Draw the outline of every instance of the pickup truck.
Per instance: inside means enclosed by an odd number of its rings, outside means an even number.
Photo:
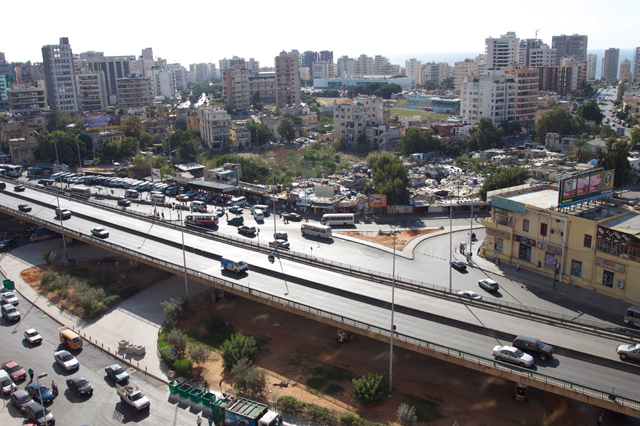
[[[244,226],[240,226],[238,229],[238,233],[249,236],[254,236],[256,233],[257,232],[256,227]]]
[[[224,269],[238,273],[242,273],[248,271],[248,266],[245,261],[239,260],[241,261],[234,260],[227,258],[221,258],[221,265]]]
[[[148,398],[139,390],[138,386],[131,382],[123,386],[117,383],[116,384],[116,389],[122,403],[127,404],[139,411],[150,409],[150,402]]]

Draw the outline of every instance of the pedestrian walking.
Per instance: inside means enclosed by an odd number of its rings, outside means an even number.
[[[163,211],[161,214],[163,221],[165,218],[164,212]]]
[[[34,372],[32,368],[29,368],[28,373],[30,377],[30,384],[33,380],[34,374]]]
[[[497,253],[494,253],[493,259],[494,257],[494,263],[496,263],[497,259]]]
[[[479,255],[481,250],[481,247],[479,247],[477,251],[477,255]]]
[[[520,269],[520,263],[518,262],[517,264],[516,271],[519,271]]]
[[[201,426],[202,422],[202,420],[200,416],[197,416],[197,426]]]
[[[603,424],[603,419],[604,415],[602,411],[601,411],[598,416],[597,423],[598,426],[602,426]]]

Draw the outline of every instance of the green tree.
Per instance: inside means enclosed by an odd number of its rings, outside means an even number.
[[[59,110],[52,110],[47,121],[46,125],[49,132],[60,131],[67,131],[70,124],[74,123],[74,120],[70,113]]]
[[[34,156],[40,160],[56,160],[57,157],[61,163],[71,164],[78,161],[78,148],[82,157],[86,156],[90,152],[82,138],[78,138],[72,133],[61,131],[54,131],[47,134],[38,134],[36,146],[34,152]],[[56,149],[58,154],[56,157]]]
[[[141,150],[147,150],[153,142],[153,137],[150,133],[146,132],[142,132],[139,137],[139,145]]]
[[[600,125],[602,124],[602,120],[604,119],[604,115],[601,110],[598,104],[595,100],[590,100],[579,107],[575,114],[581,117],[588,121],[593,121]]]
[[[188,127],[187,122],[185,118],[179,118],[175,120],[173,124],[173,129],[176,130],[180,130],[187,131]]]
[[[535,140],[541,144],[545,144],[546,134],[552,132],[558,133],[562,135],[574,134],[574,128],[571,114],[564,109],[559,107],[555,107],[550,111],[544,113],[538,121],[534,129]]]
[[[584,139],[576,139],[573,143],[572,147],[567,154],[568,158],[579,163],[585,163],[589,161],[593,156],[593,152],[590,147],[588,140]]]
[[[372,171],[372,182],[369,182],[365,188],[365,194],[382,194],[387,196],[387,205],[407,205],[410,197],[408,173],[401,161],[391,153],[381,152],[373,156]]]
[[[479,194],[483,201],[486,201],[487,196],[487,192],[495,190],[524,184],[532,175],[530,170],[520,167],[504,167],[496,170],[495,168],[485,171],[486,176],[486,180],[479,192]]]
[[[257,343],[254,337],[250,336],[246,336],[239,334],[233,334],[230,339],[225,341],[221,347],[223,363],[225,367],[233,367],[240,359],[245,358],[251,359],[258,351]]]
[[[443,79],[441,85],[442,89],[447,90],[452,90],[455,88],[454,83],[454,78],[452,77],[447,77]]]
[[[174,328],[165,336],[165,341],[176,350],[177,358],[183,358],[186,352],[187,346],[187,338],[185,334],[178,328]]]
[[[441,143],[440,139],[433,136],[434,134],[433,130],[429,130],[423,131],[415,127],[407,128],[406,134],[400,138],[399,142],[401,146],[403,156],[408,156],[414,153],[425,153],[433,151],[441,151]]]
[[[477,125],[470,130],[469,147],[472,150],[485,150],[495,148],[499,148],[503,146],[503,142],[502,140],[504,133],[504,129],[496,127],[490,118],[486,117],[482,117],[479,121]]]
[[[352,379],[353,385],[351,399],[355,402],[369,407],[382,401],[382,400],[386,394],[386,385],[383,376],[378,374],[367,373],[359,378]]]
[[[606,170],[615,169],[614,183],[617,188],[628,184],[631,179],[631,166],[628,159],[629,155],[630,146],[628,141],[624,139],[619,139],[613,136],[607,139],[605,149],[597,150],[596,157],[598,160],[598,166],[602,167]]]
[[[253,96],[251,102],[251,103],[256,110],[261,111],[262,111],[263,107],[263,102],[262,104],[261,99],[259,91],[256,91]]]
[[[296,136],[296,131],[300,130],[302,126],[302,121],[300,117],[290,116],[284,116],[281,120],[277,128],[277,132],[282,136],[282,138],[288,141],[293,141]]]
[[[129,119],[127,128],[125,130],[125,136],[129,136],[139,138],[141,134],[145,131],[143,124],[138,116],[130,116]]]
[[[622,101],[624,97],[625,92],[627,91],[628,87],[624,82],[620,82],[618,86],[617,99],[618,101]]]
[[[640,126],[636,126],[631,129],[630,133],[631,139],[631,145],[634,146],[640,144]]]
[[[415,407],[405,403],[403,403],[398,407],[397,414],[397,423],[403,426],[414,426],[417,422],[417,418],[416,411]]]
[[[437,89],[437,83],[431,80],[427,80],[423,82],[423,87],[424,85],[425,90],[429,91]]]
[[[246,126],[251,132],[251,143],[257,146],[262,145],[274,139],[273,133],[265,126],[261,124],[250,123]]]
[[[135,155],[140,148],[139,139],[132,137],[125,137],[120,141],[119,148],[119,153],[117,158],[131,157]]]
[[[522,132],[522,128],[521,124],[516,121],[510,120],[508,121],[504,121],[500,123],[499,127],[503,130],[505,135],[507,136],[516,135]]]
[[[605,125],[601,127],[600,137],[603,139],[607,139],[615,135],[616,134],[612,127],[609,125]]]

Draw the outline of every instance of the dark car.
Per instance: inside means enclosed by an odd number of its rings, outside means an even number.
[[[282,215],[282,217],[283,219],[295,221],[301,221],[302,219],[302,218],[299,214],[295,213],[286,213]]]
[[[463,261],[459,260],[456,260],[451,262],[451,266],[455,269],[459,271],[466,271],[467,267],[467,266]]]
[[[26,406],[31,402],[33,402],[33,400],[26,391],[22,390],[18,390],[12,394],[10,398],[10,403],[17,409],[22,413],[23,413]]]
[[[29,212],[33,209],[27,204],[19,204],[18,207],[19,211],[25,212]]]
[[[21,185],[18,185],[14,186],[14,191],[17,192],[21,192],[25,191],[25,187]]]
[[[6,184],[4,182],[0,182],[0,190],[5,190],[6,188]]]
[[[127,207],[131,205],[132,204],[130,200],[126,199],[121,199],[116,203],[120,206]]]
[[[12,239],[3,240],[0,244],[0,251],[7,251],[8,249],[18,247],[19,243],[19,242],[18,238],[10,238]]]
[[[128,382],[129,378],[129,374],[118,364],[114,364],[109,366],[105,367],[105,371],[109,377],[118,383]]]
[[[55,397],[51,391],[44,385],[38,382],[33,382],[26,385],[26,390],[34,401],[41,403],[47,403],[53,401]]]
[[[89,396],[93,394],[93,388],[89,381],[79,376],[74,376],[66,380],[67,387],[79,396]]]
[[[50,425],[52,426],[55,425],[55,420],[52,413],[48,410],[36,402],[32,401],[26,405],[23,413],[26,419],[29,420],[39,426]]]
[[[518,335],[513,342],[513,346],[531,355],[535,355],[539,356],[543,361],[553,356],[554,348],[551,346],[542,342],[538,339],[522,335]]]

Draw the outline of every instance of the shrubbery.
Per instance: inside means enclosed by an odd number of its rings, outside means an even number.
[[[368,406],[374,405],[380,402],[386,393],[385,381],[382,375],[368,373],[367,374],[357,379],[352,379],[353,384],[352,393],[352,399],[354,402]]]
[[[185,359],[177,359],[173,364],[177,377],[187,377],[190,373],[193,364],[191,360],[189,359],[183,358]]]
[[[224,366],[232,368],[242,358],[252,359],[258,350],[257,343],[254,337],[250,336],[244,336],[240,334],[233,334],[230,340],[226,340],[221,347],[222,355]]]

